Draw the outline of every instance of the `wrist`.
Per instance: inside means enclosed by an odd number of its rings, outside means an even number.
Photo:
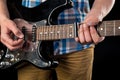
[[[5,15],[0,15],[0,25],[1,23],[2,22],[7,20],[10,19],[9,16]]]
[[[95,20],[102,21],[104,17],[104,16],[102,12],[103,11],[95,10],[94,9],[90,11],[86,17],[92,17],[97,19]]]

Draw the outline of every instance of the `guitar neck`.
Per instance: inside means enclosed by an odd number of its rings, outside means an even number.
[[[120,36],[120,20],[112,20],[110,21],[103,21],[102,24],[100,24],[97,28],[98,33],[102,36]]]
[[[77,37],[77,24],[65,24],[63,25],[58,25],[44,26],[37,27],[36,34],[36,40],[55,40],[60,39],[73,38]],[[103,36],[120,36],[120,20],[113,20],[111,21],[104,21],[99,25],[97,26],[97,30],[100,35]]]

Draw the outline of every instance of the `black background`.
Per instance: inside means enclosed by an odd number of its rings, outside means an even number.
[[[92,79],[93,78],[92,80],[120,80],[119,71],[120,73],[120,46],[119,48],[120,44],[120,37],[116,36],[117,37],[106,37],[104,41],[98,44],[95,49],[94,65],[93,66],[93,75]],[[115,4],[112,10],[104,19],[105,20],[120,20],[120,0],[116,0]],[[91,5],[93,2],[93,0],[91,0]]]
[[[119,74],[120,70],[120,46],[119,48],[120,44],[120,37],[116,37],[118,36],[114,37],[106,37],[105,40],[97,45],[96,44],[95,53],[94,60],[93,69],[93,73],[92,80],[120,80]],[[116,0],[115,5],[112,10],[104,19],[105,20],[120,20],[120,0]],[[0,70],[0,80],[9,80],[7,79],[13,80],[17,80],[17,71],[15,69],[11,68],[12,69],[4,70]],[[90,0],[91,6],[94,0]],[[0,48],[3,47],[0,43]]]

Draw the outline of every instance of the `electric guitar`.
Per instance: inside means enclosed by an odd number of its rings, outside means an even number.
[[[56,40],[69,38],[73,38],[77,37],[77,23],[70,24],[66,24],[58,25],[57,24],[51,25],[50,19],[46,20],[44,19],[39,21],[33,22],[32,23],[25,20],[23,19],[17,18],[13,20],[15,21],[15,22],[24,34],[25,36],[24,38],[26,42],[25,45],[26,46],[22,48],[14,51],[11,51],[8,49],[2,58],[0,63],[1,69],[5,69],[18,64],[23,61],[27,61],[36,66],[43,69],[49,68],[53,67],[52,64],[58,64],[58,62],[51,59],[46,59],[44,56],[44,54],[49,54],[46,50],[48,49],[43,49],[46,47],[41,46],[42,42],[47,41],[46,43],[52,40],[52,41]],[[101,36],[120,36],[120,20],[112,20],[110,21],[104,21],[100,24],[97,25],[96,28],[98,32]],[[50,25],[45,25],[48,24]],[[46,44],[45,46],[47,46]],[[3,52],[2,53],[3,55]]]
[[[0,55],[0,69],[4,69],[9,68],[13,66],[14,67],[18,66],[19,64],[25,61],[32,63],[35,66],[42,69],[51,69],[57,67],[58,63],[59,65],[58,61],[55,60],[53,56],[53,48],[52,43],[53,45],[53,40],[47,40],[43,39],[43,41],[40,40],[40,36],[38,40],[36,34],[38,33],[35,31],[41,32],[40,29],[38,31],[39,26],[46,26],[53,25],[57,24],[57,18],[60,12],[66,9],[72,8],[73,4],[71,0],[47,0],[43,2],[39,5],[33,8],[27,8],[21,5],[22,1],[23,0],[7,0],[7,4],[10,15],[10,18],[14,20],[19,28],[21,29],[24,35],[24,38],[25,42],[22,48],[17,50],[12,51],[7,48],[7,50],[1,50]],[[28,25],[27,20],[28,21],[31,23],[31,25]],[[15,36],[13,39],[17,39]],[[25,19],[23,20],[19,20],[21,19]],[[20,19],[16,19],[19,18],[21,18]],[[27,21],[25,21],[26,19]],[[37,21],[39,22],[36,22]]]

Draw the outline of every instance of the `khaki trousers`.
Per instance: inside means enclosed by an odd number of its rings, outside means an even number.
[[[56,57],[59,61],[59,63],[58,67],[52,70],[45,70],[39,69],[34,66],[30,64],[27,65],[19,69],[18,70],[18,80],[91,80],[92,72],[93,62],[94,54],[93,56],[94,52],[94,46],[93,46],[89,48],[81,51],[75,52],[68,54],[56,56]]]

